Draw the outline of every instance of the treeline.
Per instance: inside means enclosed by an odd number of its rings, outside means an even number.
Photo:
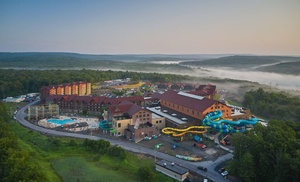
[[[0,181],[6,182],[31,181],[46,181],[39,167],[35,162],[29,151],[25,147],[19,146],[18,139],[8,126],[9,125],[5,122],[9,120],[9,118],[7,115],[7,112],[3,104],[0,101]]]
[[[267,92],[260,88],[259,90],[247,92],[244,97],[243,106],[251,109],[252,113],[269,119],[286,120],[300,122],[300,99],[297,97],[291,97],[283,93]]]
[[[232,159],[227,166],[229,172],[238,176],[244,181],[271,182],[280,182],[284,181],[289,182],[296,182],[300,181],[300,124],[295,122],[272,120],[266,127],[259,124],[255,126],[253,130],[247,131],[243,134],[238,133],[233,136],[232,141],[233,145],[235,148],[233,161]]]
[[[83,143],[83,147],[84,146],[89,150],[92,152],[102,155],[106,154],[111,157],[118,158],[116,159],[122,160],[126,159],[126,151],[122,148],[118,146],[111,146],[109,142],[101,139],[96,141],[94,140],[85,139]]]
[[[2,69],[0,72],[0,100],[9,96],[15,96],[35,92],[39,92],[39,89],[43,86],[53,85],[57,85],[63,83],[68,83],[78,81],[85,81],[93,83],[107,80],[118,79],[133,78],[143,80],[148,80],[152,82],[179,82],[183,80],[192,80],[192,78],[188,76],[176,75],[169,74],[149,73],[143,73],[115,71],[110,71],[82,70],[26,70]]]

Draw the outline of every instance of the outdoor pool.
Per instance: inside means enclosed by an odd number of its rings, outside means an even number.
[[[74,120],[69,118],[65,118],[67,119],[48,119],[47,122],[51,122],[51,123],[63,125],[67,123],[74,122]]]

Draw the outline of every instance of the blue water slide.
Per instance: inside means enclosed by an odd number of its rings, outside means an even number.
[[[211,127],[215,128],[219,131],[224,133],[231,132],[235,133],[236,132],[244,132],[246,128],[242,127],[242,129],[236,129],[231,126],[231,125],[235,125],[235,126],[239,125],[243,125],[247,124],[254,125],[258,122],[258,119],[256,118],[252,118],[248,120],[242,120],[234,121],[221,119],[222,113],[220,110],[216,110],[218,111],[211,112],[206,115],[202,121],[202,125],[210,126]]]

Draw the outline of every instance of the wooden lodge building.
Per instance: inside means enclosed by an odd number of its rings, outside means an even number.
[[[159,97],[161,98],[160,103],[161,107],[160,109],[161,111],[170,115],[176,116],[176,118],[180,119],[185,122],[174,122],[174,120],[166,119],[166,125],[172,127],[185,127],[198,124],[199,125],[207,113],[212,112],[217,110],[221,110],[223,114],[222,117],[226,119],[234,120],[243,119],[249,119],[251,115],[249,109],[243,108],[243,113],[239,114],[234,114],[233,108],[221,102],[201,96],[200,96],[185,92],[177,92],[172,90],[168,90],[168,91],[164,93]]]
[[[49,95],[44,101],[48,104],[58,104],[61,112],[70,113],[81,113],[84,111],[95,114],[100,114],[102,109],[112,105],[117,105],[124,101],[128,101],[141,107],[144,103],[144,98],[141,96],[136,96],[117,98],[108,98],[104,96],[88,96],[66,95]]]

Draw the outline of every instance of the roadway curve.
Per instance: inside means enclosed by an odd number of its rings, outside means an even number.
[[[24,126],[32,130],[40,132],[48,133],[49,135],[69,137],[96,140],[102,139],[108,141],[113,145],[117,145],[123,148],[128,151],[139,153],[149,154],[157,158],[165,159],[165,160],[180,164],[191,171],[193,171],[211,180],[221,182],[227,182],[230,180],[225,179],[218,173],[214,169],[217,165],[223,162],[232,158],[233,156],[230,152],[220,157],[215,161],[193,162],[185,161],[177,158],[158,151],[153,149],[146,148],[134,143],[130,142],[125,142],[108,138],[100,137],[96,136],[86,135],[75,133],[62,132],[50,129],[48,129],[32,124],[24,119],[27,115],[25,111],[28,107],[35,104],[39,102],[39,99],[21,108],[19,110],[16,114],[16,118],[19,123]],[[197,169],[198,165],[201,165],[207,168],[207,172],[204,172]]]

